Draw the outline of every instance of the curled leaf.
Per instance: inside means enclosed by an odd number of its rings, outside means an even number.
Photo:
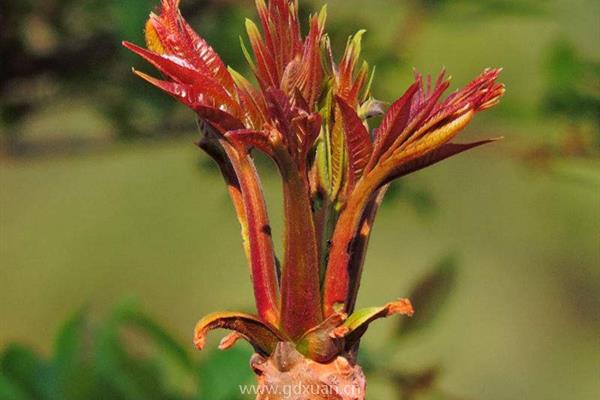
[[[194,344],[200,351],[204,348],[207,335],[209,331],[216,329],[228,329],[237,332],[239,336],[228,336],[226,341],[221,343],[221,347],[228,348],[240,338],[242,337],[248,341],[254,348],[257,353],[264,355],[269,355],[274,351],[278,342],[286,340],[285,336],[274,327],[269,325],[253,315],[237,312],[220,312],[208,315],[199,321],[195,328],[194,335]]]
[[[406,299],[400,299],[389,303],[382,307],[375,307],[358,310],[348,317],[344,324],[334,330],[333,335],[337,337],[345,338],[345,345],[346,349],[350,349],[357,344],[360,339],[364,334],[372,322],[378,319],[385,318],[398,314],[412,317],[414,311],[410,300]]]

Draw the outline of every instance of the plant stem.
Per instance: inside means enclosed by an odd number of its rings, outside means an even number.
[[[311,206],[310,192],[307,178],[296,168],[289,155],[279,154],[277,158],[283,181],[285,221],[285,231],[284,242],[285,254],[281,284],[282,304],[281,325],[286,333],[291,337],[295,339],[311,328],[318,325],[323,319],[320,294],[319,263],[316,235]]]

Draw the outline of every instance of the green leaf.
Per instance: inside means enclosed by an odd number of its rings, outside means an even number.
[[[382,307],[372,307],[359,310],[350,315],[343,325],[334,331],[334,336],[339,337],[344,337],[346,342],[346,349],[353,349],[359,342],[361,338],[366,332],[370,324],[376,320],[389,317],[398,314],[405,315],[411,317],[414,311],[411,302],[407,299],[400,299],[389,303]]]
[[[85,346],[86,336],[86,329],[88,321],[87,314],[89,310],[85,307],[78,311],[63,325],[58,334],[55,341],[55,352],[53,360],[53,367],[55,372],[56,390],[56,399],[95,399],[98,391],[101,384],[97,380],[90,366],[89,355]]]
[[[32,398],[38,400],[52,399],[51,393],[55,391],[55,386],[50,365],[39,357],[31,350],[19,345],[9,345],[3,353],[0,359],[0,374],[5,378],[12,383],[11,387],[20,389],[23,393]]]
[[[173,339],[166,339],[160,336],[167,335],[159,328],[155,328],[154,323],[150,323],[134,307],[128,304],[124,304],[117,309],[110,320],[99,332],[94,355],[95,369],[109,390],[115,391],[108,398],[115,398],[127,400],[153,400],[176,399],[178,395],[167,383],[168,373],[167,364],[163,358],[138,355],[143,347],[139,345],[139,340],[125,341],[121,335],[122,328],[133,327],[149,335],[158,345],[158,350],[164,350],[168,353],[174,351],[164,343],[170,343]],[[129,351],[129,347],[135,349],[135,351]]]
[[[32,400],[32,397],[25,392],[20,386],[12,382],[8,377],[3,374],[0,374],[0,400]]]
[[[415,309],[415,314],[412,319],[401,319],[396,333],[399,335],[405,335],[416,332],[429,327],[440,314],[443,308],[447,302],[456,284],[457,266],[457,260],[452,256],[448,256],[440,261],[434,270],[420,281],[413,290],[410,297]]]
[[[65,372],[74,367],[76,367],[81,360],[83,351],[83,339],[84,331],[87,320],[86,316],[87,310],[83,309],[79,311],[63,325],[56,338],[55,345],[54,363],[56,368],[61,372]]]
[[[119,318],[122,323],[134,328],[148,335],[152,340],[155,346],[170,356],[181,366],[185,369],[191,371],[194,367],[193,362],[188,351],[163,328],[155,322],[148,316],[132,308],[127,307],[120,310],[118,314]]]

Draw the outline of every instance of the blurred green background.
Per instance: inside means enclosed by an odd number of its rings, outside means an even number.
[[[425,316],[408,326],[392,320],[378,324],[365,339],[363,356],[370,380],[369,399],[471,399],[592,400],[600,396],[600,4],[594,0],[329,0],[329,30],[339,54],[348,35],[361,28],[368,29],[364,46],[367,60],[377,65],[375,92],[383,100],[394,100],[411,81],[413,68],[431,74],[446,66],[457,88],[486,67],[503,66],[507,94],[501,106],[479,117],[462,136],[463,140],[503,135],[506,140],[404,179],[395,186],[378,219],[368,257],[359,305],[376,305],[413,293]],[[215,310],[252,309],[251,289],[236,222],[219,174],[193,144],[195,138],[193,113],[132,76],[130,66],[151,70],[119,46],[123,38],[141,44],[143,23],[158,0],[28,0],[4,3],[0,15],[0,373],[0,399],[239,399],[238,383],[248,380],[247,345],[230,353],[193,353],[190,332],[200,316]],[[183,12],[232,67],[245,70],[238,39],[245,15],[255,17],[251,0],[183,0]],[[276,233],[280,232],[281,201],[277,176],[267,163],[260,163]],[[320,0],[301,1],[304,16],[324,3]],[[214,348],[220,335],[212,335],[208,348]]]

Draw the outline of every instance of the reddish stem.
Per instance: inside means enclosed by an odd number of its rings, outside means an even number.
[[[281,284],[282,304],[281,325],[286,333],[293,338],[298,338],[309,329],[323,321],[321,302],[319,272],[319,263],[316,234],[312,213],[308,180],[298,169],[288,155],[282,151],[277,157],[283,181],[285,221],[285,254]]]
[[[249,155],[241,154],[224,141],[223,146],[229,157],[236,172],[240,186],[246,219],[247,241],[247,248],[252,274],[254,293],[258,314],[264,321],[275,326],[279,326],[280,302],[275,259],[270,226],[260,179],[253,163]]]
[[[323,298],[324,316],[328,317],[336,312],[349,312],[349,301],[355,301],[354,295],[350,293],[357,288],[358,282],[351,282],[352,279],[357,280],[360,276],[351,276],[350,270],[353,262],[352,257],[356,255],[355,250],[355,243],[359,238],[359,231],[364,221],[365,212],[370,202],[372,194],[380,187],[387,171],[382,168],[377,168],[359,181],[341,212],[332,237],[332,246],[330,250],[328,263],[323,286]],[[363,256],[359,247],[358,255],[362,260]]]

